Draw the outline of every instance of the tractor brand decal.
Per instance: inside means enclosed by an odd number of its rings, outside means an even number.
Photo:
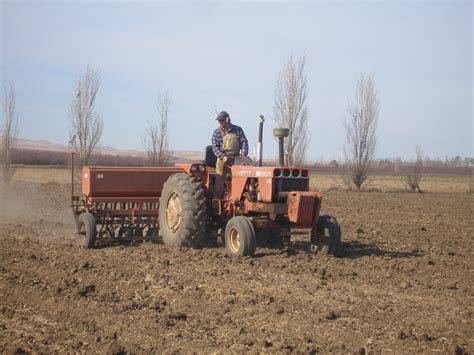
[[[269,171],[258,171],[254,172],[249,170],[243,170],[238,172],[238,176],[246,176],[244,177],[252,176],[255,174],[256,177],[272,177],[272,173]]]
[[[104,175],[102,174],[97,174],[97,179],[103,179],[104,177]]]
[[[269,171],[255,171],[255,172],[248,170],[243,170],[237,173],[240,176],[247,176],[245,177],[252,176],[254,173],[256,177],[272,177],[272,173]]]
[[[270,178],[271,179],[266,179],[266,183],[269,184],[273,183],[272,182],[272,179]]]

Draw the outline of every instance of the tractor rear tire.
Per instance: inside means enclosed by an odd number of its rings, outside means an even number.
[[[255,230],[251,221],[247,218],[243,216],[238,216],[230,219],[226,225],[225,234],[225,242],[227,254],[232,257],[239,256],[252,256],[255,254],[256,246],[256,237]]]
[[[340,248],[341,240],[341,230],[339,225],[334,217],[327,215],[321,215],[317,224],[316,225],[316,232],[317,234],[311,242],[311,246],[312,250],[318,254],[325,255],[332,255],[337,256]]]
[[[78,226],[80,241],[80,245],[84,248],[88,249],[94,247],[97,235],[96,223],[94,217],[91,213],[85,212],[80,215],[78,219]]]
[[[160,198],[159,211],[159,223],[160,233],[165,244],[178,247],[185,246],[196,248],[200,247],[204,243],[206,236],[205,232],[207,216],[206,202],[206,198],[202,183],[195,178],[182,173],[178,173],[170,176],[163,186],[162,194]]]

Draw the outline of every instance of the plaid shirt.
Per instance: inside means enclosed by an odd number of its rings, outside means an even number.
[[[223,144],[223,136],[229,133],[235,133],[239,142],[241,153],[242,155],[247,156],[248,154],[248,142],[246,137],[242,128],[236,125],[231,124],[225,129],[220,127],[215,130],[212,137],[212,148],[214,153],[218,158],[222,160],[225,156],[222,148]]]

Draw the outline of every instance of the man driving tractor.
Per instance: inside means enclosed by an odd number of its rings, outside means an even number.
[[[212,149],[217,158],[216,167],[216,179],[214,189],[214,199],[222,199],[224,181],[224,174],[225,166],[231,166],[234,162],[235,157],[248,155],[248,141],[242,128],[231,123],[230,116],[226,111],[222,111],[218,115],[216,119],[219,123],[219,127],[214,132],[212,138]]]

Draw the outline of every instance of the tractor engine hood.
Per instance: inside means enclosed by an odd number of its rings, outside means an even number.
[[[309,191],[309,169],[278,167],[263,167],[234,165],[232,168],[232,198],[235,202],[240,200],[244,191],[246,185],[249,178],[258,179],[258,183],[261,200],[261,202],[274,202],[281,198],[281,193],[286,193],[292,191]]]

